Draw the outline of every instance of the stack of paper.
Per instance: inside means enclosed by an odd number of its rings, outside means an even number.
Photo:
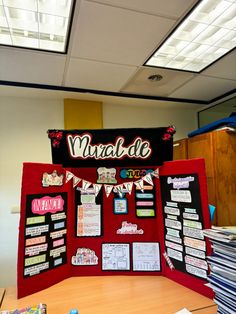
[[[223,314],[236,314],[236,227],[212,227],[212,229],[207,229],[203,231],[204,235],[209,238],[212,244],[213,251],[212,255],[207,257],[211,272],[208,277],[209,285],[215,293],[214,301],[218,306],[218,313]]]

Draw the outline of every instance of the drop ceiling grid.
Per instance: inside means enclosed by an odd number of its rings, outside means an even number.
[[[141,66],[158,44],[172,28],[176,22],[176,20],[164,18],[114,7],[93,2],[83,1],[80,6],[79,14],[75,28],[76,35],[73,40],[71,55],[73,57],[113,63],[127,65]]]

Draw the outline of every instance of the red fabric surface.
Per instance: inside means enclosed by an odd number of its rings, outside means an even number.
[[[82,168],[64,169],[59,165],[25,163],[23,169],[21,207],[21,213],[19,231],[18,266],[18,298],[22,297],[44,289],[62,280],[71,276],[110,275],[164,275],[171,279],[200,293],[210,297],[212,296],[211,290],[204,286],[205,281],[182,272],[175,270],[170,270],[162,256],[164,249],[164,227],[159,179],[153,178],[156,189],[156,218],[136,218],[134,192],[134,186],[132,194],[127,196],[128,200],[128,214],[116,215],[113,212],[113,193],[108,197],[106,196],[103,188],[102,222],[103,234],[101,237],[76,237],[76,210],[74,202],[74,190],[72,184],[72,180],[61,187],[42,187],[42,174],[45,172],[51,173],[54,169],[65,175],[65,170],[68,170],[78,177],[96,184],[97,176],[97,172],[96,168]],[[55,268],[27,278],[23,277],[24,261],[24,239],[26,214],[25,212],[27,195],[36,194],[60,193],[63,192],[68,192],[67,223],[67,264]],[[204,219],[204,228],[210,228],[210,220],[208,208],[207,192],[204,163],[205,162],[201,159],[183,161],[167,162],[160,168],[160,175],[176,175],[181,174],[196,173],[199,178],[202,208]],[[161,263],[162,267],[160,272],[132,271],[132,242],[160,242],[160,247]],[[130,253],[131,267],[130,271],[102,271],[102,243],[130,243]],[[95,251],[99,261],[98,265],[90,266],[73,266],[71,263],[71,257],[75,255],[77,248],[88,248]],[[144,229],[144,235],[119,235],[115,232],[120,228],[123,221],[127,221],[138,225],[138,229]],[[117,168],[117,174],[118,184],[127,181],[135,181],[138,179],[119,179],[119,172],[120,168]],[[150,168],[141,166],[141,168]],[[151,169],[155,170],[156,166]],[[78,186],[82,186],[80,182]]]

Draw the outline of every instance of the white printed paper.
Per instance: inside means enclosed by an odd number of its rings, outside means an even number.
[[[183,223],[183,225],[191,228],[202,229],[202,223],[200,222],[193,221],[189,220],[185,220],[184,218]]]
[[[204,251],[199,250],[189,247],[185,247],[185,250],[186,254],[187,254],[198,257],[204,259],[205,259],[206,256]]]
[[[182,225],[181,222],[172,220],[170,219],[165,219],[165,226],[168,227],[180,230],[182,229]]]
[[[168,247],[182,252],[183,250],[183,246],[175,243],[173,243],[169,241],[165,241],[166,248],[167,247]]]
[[[78,206],[77,225],[77,236],[100,236],[101,234],[101,206],[96,204],[85,204]]]
[[[168,256],[174,259],[181,261],[183,261],[183,254],[180,252],[170,248],[167,248],[167,252]]]
[[[203,278],[207,278],[207,271],[202,269],[200,269],[194,266],[187,264],[186,263],[186,268],[187,272],[199,277]]]
[[[184,226],[183,229],[183,234],[186,236],[193,237],[191,238],[201,239],[203,240],[204,238],[203,231],[199,229],[192,228]]]
[[[160,260],[159,243],[158,243],[157,243],[135,242],[137,243],[133,243],[133,271],[160,271]]]
[[[188,237],[184,237],[184,243],[186,246],[193,247],[193,248],[201,250],[206,251],[206,245],[205,241],[194,239]]]
[[[176,202],[180,202],[191,203],[192,201],[191,192],[188,190],[171,190],[170,192],[171,196],[171,200]]]
[[[208,266],[206,261],[192,256],[186,255],[185,258],[185,262],[186,264],[190,264],[196,267],[201,268],[207,270],[208,268]]]
[[[176,215],[180,215],[180,211],[179,208],[177,208],[165,206],[164,208],[164,212],[167,214]]]
[[[113,243],[104,243],[106,244],[102,244],[102,270],[130,270],[130,251],[129,244],[117,243],[111,244]]]

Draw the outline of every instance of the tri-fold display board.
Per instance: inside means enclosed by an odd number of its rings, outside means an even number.
[[[163,275],[207,296],[212,296],[211,290],[205,286],[207,273],[206,257],[208,249],[201,230],[210,226],[204,165],[203,159],[179,161],[172,162],[173,144],[172,138],[174,131],[172,127],[166,128],[94,130],[49,130],[48,134],[51,142],[53,164],[25,163],[23,168],[18,260],[18,297],[22,297],[48,287],[70,276],[119,275]]]

